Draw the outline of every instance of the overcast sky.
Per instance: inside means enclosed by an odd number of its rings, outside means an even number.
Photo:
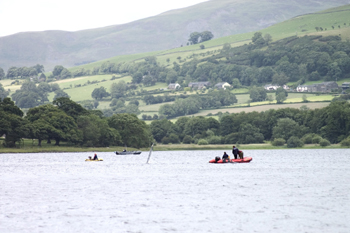
[[[13,34],[20,32],[34,31],[57,30],[74,31],[101,27],[118,24],[122,24],[156,15],[174,9],[181,8],[197,4],[207,0],[177,0],[173,1],[159,0],[100,0],[96,1],[80,0],[0,0],[0,37]]]

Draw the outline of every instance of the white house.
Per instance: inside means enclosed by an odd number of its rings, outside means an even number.
[[[174,90],[180,88],[181,86],[177,83],[171,83],[168,85],[168,89]]]
[[[269,90],[267,91],[277,90],[280,86],[276,84],[268,84],[264,86],[264,89]],[[283,85],[283,89],[288,90],[290,89],[287,85]]]
[[[218,89],[222,89],[226,90],[227,87],[231,87],[231,85],[229,83],[225,82],[219,82],[221,83],[217,83],[214,87]]]

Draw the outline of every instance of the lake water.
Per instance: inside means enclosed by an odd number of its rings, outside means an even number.
[[[218,155],[222,155],[224,151],[188,151],[152,152],[150,164],[146,164],[148,152],[133,156],[118,156],[113,153],[98,153],[104,162],[84,162],[86,158],[94,153],[0,154],[0,233],[22,232],[148,232],[152,233],[163,232],[293,232],[350,232],[350,149],[324,149],[320,150],[300,149],[297,150],[246,150],[245,156],[253,157],[253,162],[245,164],[211,164],[207,162]]]

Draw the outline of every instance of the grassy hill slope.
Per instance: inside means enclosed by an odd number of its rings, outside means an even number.
[[[62,65],[66,67],[70,67],[123,54],[132,54],[155,51],[185,46],[190,33],[194,31],[200,31],[208,30],[213,32],[215,38],[259,30],[292,17],[333,7],[347,4],[348,0],[335,0],[331,1],[321,0],[293,0],[284,2],[272,0],[213,0],[190,7],[171,11],[152,17],[125,24],[74,32],[54,31],[20,33],[0,38],[0,67],[6,69],[12,66],[31,66],[38,63],[44,65],[47,71],[58,65]]]
[[[345,5],[343,6],[329,9],[315,13],[298,16],[280,23],[275,24],[259,31],[264,34],[269,33],[272,37],[273,41],[296,35],[300,36],[307,35],[320,35],[324,36],[333,35],[341,35],[343,40],[350,39],[350,22],[349,18],[350,10],[350,5]],[[202,43],[206,49],[200,49],[198,45],[193,45],[171,49],[151,52],[119,56],[113,57],[88,64],[77,66],[70,68],[70,71],[74,72],[74,71],[82,68],[91,70],[95,67],[98,66],[107,61],[114,63],[129,62],[141,60],[148,56],[156,56],[158,61],[163,65],[167,65],[166,59],[170,59],[171,63],[176,60],[177,57],[185,58],[193,54],[200,54],[221,49],[224,44],[227,43],[234,47],[250,43],[251,39],[255,32],[251,32],[247,33],[237,34],[210,40]],[[315,27],[322,27],[324,31],[316,31]]]

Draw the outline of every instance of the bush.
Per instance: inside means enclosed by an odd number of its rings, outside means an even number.
[[[312,139],[312,143],[315,144],[321,143],[320,142],[322,139],[322,137],[318,135],[316,137],[315,135]]]
[[[198,141],[198,145],[208,145],[208,141],[204,139],[199,139]]]
[[[304,144],[312,144],[313,135],[311,134],[307,134],[302,137],[302,142],[303,140]]]
[[[290,148],[302,147],[304,144],[299,138],[295,136],[291,136],[287,141],[287,147]]]
[[[218,136],[212,136],[208,139],[208,143],[211,144],[221,144],[221,138]]]
[[[192,140],[192,137],[190,135],[186,135],[183,139],[183,143],[186,144],[191,144]]]
[[[319,143],[321,145],[319,146],[325,147],[330,145],[331,143],[326,139],[321,139]]]
[[[344,147],[350,147],[350,137],[347,138],[341,141],[341,146]]]
[[[281,138],[277,138],[273,140],[271,144],[274,146],[284,146],[285,142],[286,142],[285,139]]]
[[[164,136],[161,140],[162,144],[169,144],[170,143],[170,139],[169,138],[165,136],[165,138]]]
[[[169,136],[169,139],[170,143],[179,143],[180,141],[178,135],[177,135],[173,133],[172,132]]]

